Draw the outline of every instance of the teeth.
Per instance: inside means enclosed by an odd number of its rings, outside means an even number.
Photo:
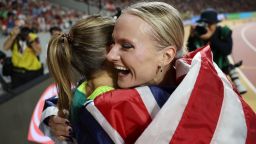
[[[119,66],[115,66],[115,69],[120,70],[130,70],[124,67]]]

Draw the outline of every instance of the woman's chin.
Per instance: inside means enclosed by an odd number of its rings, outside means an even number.
[[[117,83],[120,88],[131,88],[135,86],[136,85],[132,82],[128,80],[122,79],[123,80],[118,80]]]
[[[130,88],[132,86],[126,82],[120,82],[118,81],[117,83],[120,88]]]

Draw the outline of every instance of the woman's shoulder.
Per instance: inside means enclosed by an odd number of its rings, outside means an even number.
[[[98,96],[104,93],[109,91],[114,90],[114,88],[110,86],[104,85],[105,86],[100,86],[95,89],[88,97],[88,99],[92,100],[96,98]]]
[[[152,100],[156,101],[156,102],[160,107],[165,103],[172,93],[175,90],[176,86],[170,86],[162,87],[154,85],[150,86],[143,86],[130,89],[119,89],[111,90],[98,96],[94,101],[94,103],[96,103],[99,105],[113,105],[123,103],[132,103],[142,101],[144,101],[145,98],[148,99],[152,98]]]

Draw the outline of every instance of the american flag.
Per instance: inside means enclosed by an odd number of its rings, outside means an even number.
[[[146,86],[125,90],[117,90],[111,91],[98,97],[94,100],[86,103],[81,112],[80,119],[80,126],[81,130],[78,136],[78,143],[102,143],[106,144],[110,143],[121,144],[127,143],[146,144],[164,144],[168,143],[175,144],[189,144],[193,143],[212,144],[256,144],[256,116],[252,109],[248,106],[232,85],[232,84],[223,72],[213,62],[210,47],[207,46],[188,54],[182,58],[177,60],[175,65],[178,84],[177,88],[171,93],[165,91],[161,88],[154,86]]]

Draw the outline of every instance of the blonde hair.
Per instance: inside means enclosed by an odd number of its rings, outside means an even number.
[[[76,69],[82,77],[89,79],[91,78],[92,74],[100,70],[105,62],[106,47],[109,46],[112,38],[112,33],[114,26],[114,21],[111,19],[98,16],[91,16],[89,17],[78,21],[71,29],[68,34],[62,34],[54,37],[50,40],[47,53],[47,62],[50,72],[53,76],[57,84],[58,92],[58,106],[59,110],[68,109],[69,111],[72,98],[72,93],[71,89],[72,81],[72,67]]]
[[[123,13],[126,13],[134,15],[139,17],[149,24],[152,27],[154,39],[158,42],[160,48],[164,48],[168,46],[175,46],[177,50],[181,50],[183,45],[184,37],[184,27],[179,13],[175,8],[170,5],[163,2],[142,2],[132,5],[124,10]]]

